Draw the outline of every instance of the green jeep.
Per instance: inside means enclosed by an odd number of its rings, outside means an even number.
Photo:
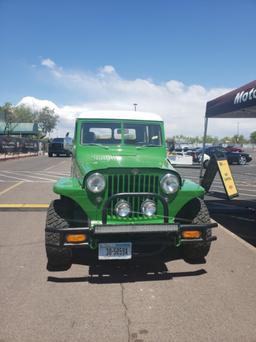
[[[167,252],[176,251],[178,256],[189,262],[202,262],[209,251],[211,242],[217,238],[212,235],[212,228],[218,226],[211,222],[208,211],[203,201],[204,189],[190,180],[182,179],[178,172],[171,165],[166,156],[166,149],[163,120],[157,114],[137,112],[111,112],[92,112],[76,120],[74,140],[72,148],[73,160],[70,178],[60,178],[54,186],[54,192],[60,195],[60,199],[54,200],[49,206],[46,222],[46,251],[48,259],[47,270],[52,271],[62,271],[71,268],[74,249],[83,249],[84,261],[89,264],[101,260],[125,260],[149,256],[159,257]]]

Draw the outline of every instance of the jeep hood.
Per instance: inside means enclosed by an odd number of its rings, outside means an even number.
[[[153,168],[170,169],[174,170],[173,168],[167,160],[165,150],[161,148],[148,147],[136,149],[137,148],[129,149],[122,148],[110,149],[112,148],[106,149],[102,147],[93,148],[93,154],[92,151],[92,147],[88,146],[87,148],[79,151],[76,156],[77,165],[80,171],[83,176],[92,171],[101,170],[111,168]]]

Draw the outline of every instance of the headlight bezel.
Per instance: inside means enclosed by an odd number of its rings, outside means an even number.
[[[106,180],[104,176],[100,173],[99,172],[95,172],[91,174],[86,178],[86,189],[90,192],[94,194],[98,194],[103,192],[105,190],[106,186]],[[93,182],[93,177],[95,182],[96,178],[102,182],[100,187],[98,188],[93,188],[91,183]]]
[[[172,173],[167,173],[162,176],[160,180],[160,187],[163,192],[168,195],[172,195],[176,193],[177,193],[180,188],[180,180],[178,176]],[[168,187],[167,182],[169,181],[170,184],[170,179],[172,180],[173,188],[173,190],[172,191],[168,190]]]

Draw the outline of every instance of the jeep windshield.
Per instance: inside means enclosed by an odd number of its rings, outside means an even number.
[[[88,122],[82,123],[81,132],[81,144],[92,145],[123,145],[153,147],[162,147],[162,135],[161,126],[157,124],[144,123],[108,122]]]

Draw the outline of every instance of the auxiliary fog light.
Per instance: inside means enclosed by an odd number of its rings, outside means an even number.
[[[152,217],[156,212],[156,205],[154,201],[148,199],[143,202],[141,206],[141,210],[143,214],[149,217]]]
[[[121,200],[117,202],[115,206],[115,211],[117,215],[121,217],[125,217],[129,215],[131,211],[131,210],[130,206],[128,202],[124,200]]]

